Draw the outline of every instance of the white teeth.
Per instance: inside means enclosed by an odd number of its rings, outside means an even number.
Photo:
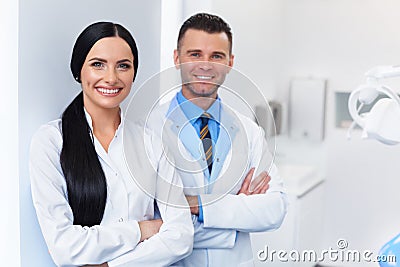
[[[115,94],[119,92],[121,90],[119,89],[109,89],[101,88],[97,88],[98,91],[104,94]]]
[[[197,79],[210,80],[212,79],[212,76],[203,76],[199,75],[195,77],[199,78]]]

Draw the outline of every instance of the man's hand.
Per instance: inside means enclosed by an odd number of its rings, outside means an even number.
[[[198,196],[186,196],[186,198],[190,207],[191,214],[198,215],[199,215],[199,209]]]
[[[88,266],[93,267],[108,267],[108,264],[106,263],[105,263],[98,265],[99,264],[93,265],[84,265],[84,267],[90,267]]]
[[[271,179],[267,172],[263,171],[252,181],[251,180],[255,170],[254,166],[248,173],[242,184],[241,188],[237,194],[241,194],[242,193],[247,195],[264,194],[267,190],[269,187],[269,183]]]
[[[141,221],[140,220],[139,225],[141,233],[141,237],[140,242],[151,237],[159,232],[159,230],[163,222],[161,219],[157,219],[153,220]]]

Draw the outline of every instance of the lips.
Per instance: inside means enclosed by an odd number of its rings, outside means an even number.
[[[202,80],[209,81],[207,80],[212,80],[213,78],[213,76],[201,75],[194,75],[197,79]]]
[[[113,96],[117,95],[121,92],[122,88],[114,88],[110,89],[101,87],[96,87],[96,89],[101,95],[108,96]]]

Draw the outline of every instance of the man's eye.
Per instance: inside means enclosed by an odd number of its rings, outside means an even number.
[[[200,57],[200,53],[191,53],[190,56],[193,57]]]
[[[220,55],[213,55],[212,58],[215,59],[221,59],[224,58]]]

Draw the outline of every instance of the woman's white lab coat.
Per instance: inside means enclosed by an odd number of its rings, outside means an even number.
[[[132,123],[126,121],[121,123],[109,147],[108,154],[95,137],[94,145],[106,177],[107,187],[107,200],[103,218],[100,224],[92,227],[84,227],[77,225],[73,225],[73,213],[68,203],[66,182],[60,164],[60,153],[62,145],[61,120],[55,120],[41,127],[32,139],[30,155],[30,172],[32,196],[41,229],[52,258],[57,266],[78,266],[88,264],[99,264],[105,262],[110,266],[167,266],[189,254],[193,245],[193,229],[189,210],[175,205],[168,205],[169,201],[184,205],[186,202],[181,187],[172,186],[181,183],[174,169],[166,158],[162,156],[159,143],[148,133],[143,134],[143,129]],[[141,236],[138,221],[153,219],[154,213],[154,202],[158,205],[163,222],[158,234],[140,243]],[[153,146],[143,149],[143,138],[148,139]],[[87,121],[92,125],[90,116],[86,113]],[[129,151],[124,155],[123,150]],[[126,139],[123,145],[122,138]],[[152,166],[156,167],[155,171]]]

